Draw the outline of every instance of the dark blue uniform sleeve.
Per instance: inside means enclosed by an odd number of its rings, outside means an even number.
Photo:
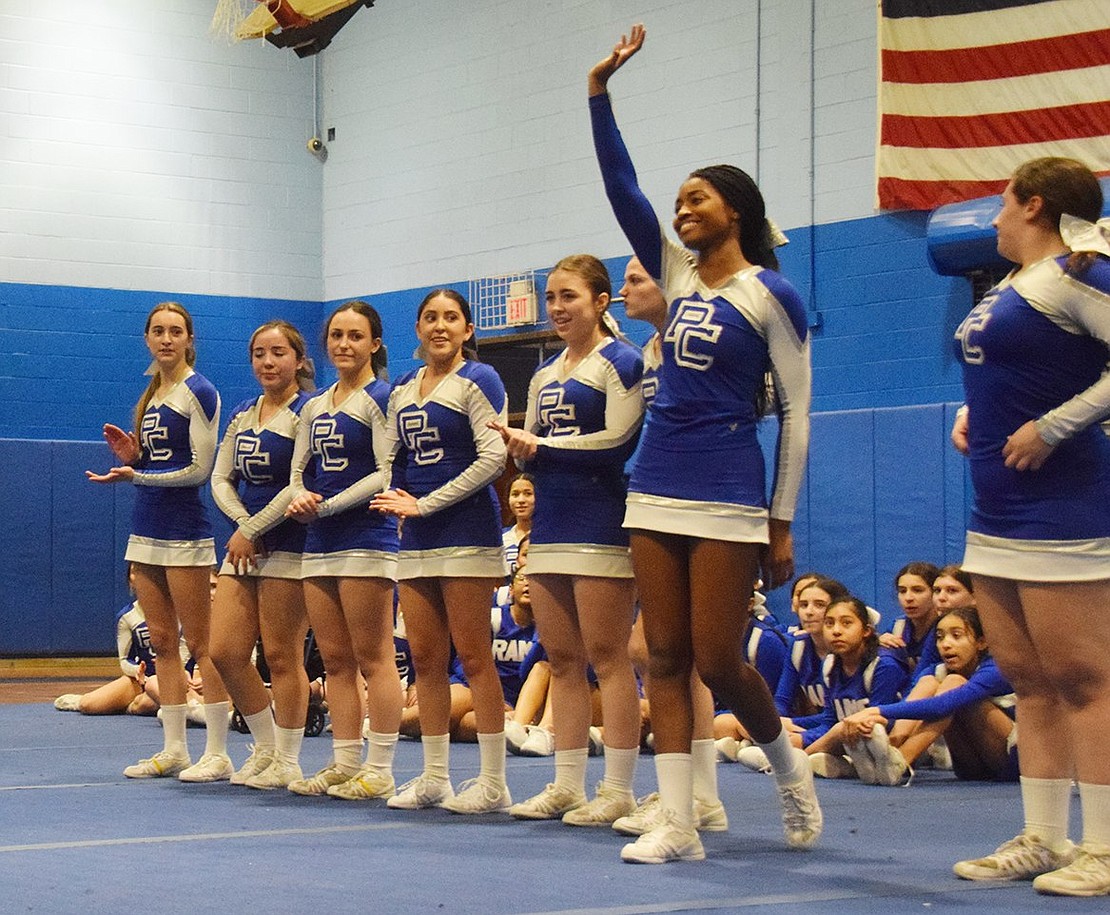
[[[607,195],[614,213],[621,228],[643,266],[652,277],[660,278],[662,269],[662,245],[658,220],[651,205],[639,187],[634,167],[615,120],[609,95],[603,94],[589,97],[591,122],[596,154]]]
[[[890,720],[909,719],[928,721],[936,721],[950,716],[964,707],[999,696],[1007,695],[1013,692],[1012,686],[993,664],[985,668],[982,664],[964,685],[940,695],[924,699],[879,705],[879,710],[884,717]]]

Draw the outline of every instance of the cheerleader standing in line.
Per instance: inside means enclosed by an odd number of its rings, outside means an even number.
[[[953,442],[968,455],[974,495],[963,566],[973,577],[976,600],[994,658],[1017,693],[1024,831],[986,857],[956,864],[956,874],[967,879],[1030,879],[1038,892],[1085,896],[1110,894],[1110,691],[1110,473],[1110,441],[1098,425],[1110,412],[1110,225],[1099,221],[1104,197],[1097,178],[1084,164],[1070,159],[1042,157],[1019,166],[1002,195],[1003,206],[994,221],[1000,253],[1018,266],[982,299],[957,330],[955,345],[963,364],[967,403],[953,430]],[[1072,778],[1078,783],[1083,820],[1083,842],[1076,851],[1067,838]]]
[[[561,819],[570,826],[606,826],[634,812],[633,778],[639,750],[641,723],[640,703],[628,648],[634,613],[634,586],[626,534],[621,528],[626,488],[624,465],[634,449],[643,411],[641,392],[642,359],[638,349],[612,336],[604,317],[612,294],[606,267],[592,255],[575,255],[559,260],[548,276],[545,296],[548,318],[567,348],[541,365],[531,380],[524,430],[499,427],[514,458],[527,463],[535,477],[537,499],[528,560],[528,575],[539,636],[549,657],[555,736],[555,780],[539,794],[513,807],[511,815],[526,819]],[[605,742],[605,774],[594,799],[587,801],[585,786],[591,706],[586,668],[591,664],[599,682]]]
[[[790,744],[765,681],[742,658],[740,641],[761,562],[770,588],[786,581],[794,571],[790,525],[807,451],[810,377],[808,333],[804,306],[791,286],[775,271],[774,236],[760,191],[746,174],[733,166],[715,166],[695,171],[680,188],[675,205],[674,229],[690,251],[665,239],[642,191],[615,122],[606,88],[609,78],[643,46],[644,28],[638,24],[589,75],[590,106],[596,150],[608,196],[621,226],[648,273],[659,278],[671,304],[659,388],[629,488],[627,517],[649,651],[656,768],[666,821],[621,851],[624,861],[650,863],[704,858],[704,851],[692,821],[690,786],[692,715],[689,682],[692,669],[733,712],[769,757],[782,803],[787,842],[794,847],[810,847],[821,833],[822,819],[806,754]],[[757,399],[763,399],[766,370],[772,371],[782,419],[773,498],[768,512],[762,454],[756,437]]]
[[[192,369],[195,359],[193,321],[187,310],[176,302],[157,304],[147,318],[143,337],[154,359],[152,379],[135,408],[135,433],[129,434],[113,424],[104,425],[104,437],[121,464],[104,474],[86,473],[96,483],[132,482],[138,489],[125,559],[133,564],[136,596],[146,615],[151,644],[158,658],[164,742],[164,750],[123,770],[130,779],[177,776],[184,781],[208,781],[231,776],[233,770],[225,748],[230,713],[227,694],[208,653],[211,600],[208,579],[215,560],[213,534],[200,497],[200,488],[207,482],[213,466],[219,422],[220,400],[213,384]],[[181,633],[203,674],[206,728],[206,753],[192,766],[185,737],[188,679],[177,659]]]
[[[692,756],[693,774],[694,822],[698,831],[725,831],[728,825],[727,815],[719,797],[716,768],[717,748],[714,740],[715,712],[713,695],[692,670],[690,684],[693,705]],[[644,269],[638,258],[633,256],[626,265],[624,285],[618,294],[624,298],[626,314],[633,319],[647,321],[657,329],[643,348],[644,369],[642,391],[645,406],[649,407],[656,394],[662,358],[660,339],[666,325],[667,303],[662,291]],[[613,829],[621,834],[638,836],[653,829],[663,811],[657,791],[639,800],[636,812],[614,822]],[[644,640],[642,620],[638,618],[634,626],[630,652],[642,672],[647,673],[647,652]]]
[[[262,395],[237,406],[220,447],[212,477],[212,491],[217,505],[237,527],[229,540],[214,597],[211,655],[254,740],[252,752],[242,767],[230,777],[231,783],[269,789],[284,787],[303,776],[298,763],[308,699],[308,681],[303,658],[307,621],[300,575],[306,528],[284,515],[292,496],[288,475],[302,409],[314,387],[314,374],[301,333],[288,322],[277,320],[263,325],[252,334],[248,350],[254,373],[262,388]],[[250,657],[260,634],[271,675],[273,701]]]
[[[494,369],[466,356],[464,350],[475,332],[468,301],[453,289],[431,291],[418,308],[415,327],[426,365],[397,382],[389,401],[388,434],[394,472],[393,487],[377,496],[370,507],[404,519],[398,567],[400,598],[415,669],[424,764],[423,772],[390,798],[387,805],[398,810],[438,806],[458,814],[481,814],[507,809],[512,802],[505,778],[505,716],[502,689],[491,651],[490,598],[506,575],[499,507],[492,485],[504,470],[506,455],[500,436],[488,425],[506,422],[507,404],[504,386]],[[471,690],[480,759],[479,777],[463,783],[456,795],[449,778],[450,707],[449,661],[452,642]]]
[[[393,650],[393,599],[396,570],[397,526],[393,517],[366,508],[373,496],[384,488],[388,471],[388,442],[384,423],[390,386],[376,377],[381,357],[382,322],[374,307],[358,300],[342,304],[327,321],[324,334],[327,353],[339,375],[337,382],[311,399],[303,408],[292,460],[290,483],[296,493],[286,514],[308,524],[302,566],[305,599],[310,623],[324,662],[333,739],[333,760],[315,775],[291,781],[287,789],[301,795],[327,795],[355,800],[392,796],[394,788],[392,765],[401,715],[401,689]],[[362,764],[363,695],[358,673],[363,673],[370,729],[367,756]]]

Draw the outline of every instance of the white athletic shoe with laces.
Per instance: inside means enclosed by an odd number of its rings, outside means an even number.
[[[395,793],[395,783],[391,772],[375,766],[365,765],[346,782],[329,787],[327,791],[328,796],[348,800],[361,800],[391,798]]]
[[[776,785],[783,808],[783,819],[785,836],[789,847],[796,849],[805,849],[815,845],[823,829],[823,816],[815,790],[813,774],[809,767],[808,760],[803,750],[795,748],[795,752],[800,758],[797,763],[797,769],[804,773],[801,781],[790,785]]]
[[[273,747],[258,747],[254,745],[249,746],[250,753],[241,767],[228,779],[232,785],[244,785],[248,780],[264,771],[272,762],[276,751]]]
[[[736,761],[742,765],[754,771],[766,774],[771,774],[771,766],[766,754],[762,748],[753,745],[739,749]]]
[[[414,810],[439,806],[455,795],[449,779],[439,778],[422,773],[422,774],[402,785],[395,795],[387,800],[387,807],[394,809]]]
[[[863,740],[850,742],[845,745],[850,760],[861,782],[865,784],[873,785],[878,784],[876,764],[870,755]]]
[[[560,818],[567,812],[585,804],[587,800],[585,792],[549,782],[542,792],[509,808],[509,813],[513,818],[532,820],[547,820]]]
[[[234,773],[234,766],[226,753],[206,753],[194,764],[182,770],[177,776],[180,781],[191,783],[206,783],[229,779]]]
[[[77,694],[63,694],[55,699],[54,706],[56,710],[65,711],[79,711],[81,695]]]
[[[622,791],[611,787],[604,781],[600,781],[597,786],[595,797],[563,815],[562,820],[567,825],[586,827],[609,826],[616,820],[634,813],[637,806],[635,797],[631,791]]]
[[[900,750],[890,745],[888,733],[881,725],[876,724],[872,729],[870,736],[862,742],[864,750],[874,764],[875,784],[887,786],[909,785],[913,777],[913,770],[906,762]]]
[[[287,787],[290,792],[303,796],[321,796],[326,794],[329,787],[340,784],[350,779],[352,774],[338,767],[333,761],[313,775],[308,777],[288,782]]]
[[[810,770],[818,777],[829,779],[854,779],[859,777],[856,769],[850,760],[843,756],[827,753],[816,753],[809,756]]]
[[[476,815],[506,811],[513,805],[508,786],[502,782],[498,784],[479,777],[463,782],[457,793],[441,802],[439,806],[454,814]]]
[[[1092,842],[1084,842],[1078,847],[1078,852],[1071,864],[1036,877],[1033,881],[1033,887],[1038,893],[1056,895],[1088,897],[1110,895],[1110,845]]]
[[[637,809],[631,814],[613,821],[612,828],[622,835],[639,836],[651,831],[663,822],[664,812],[658,792],[653,792],[637,800]],[[694,802],[694,828],[700,832],[719,832],[728,830],[728,817],[721,800],[707,802],[695,797]]]
[[[519,756],[544,757],[552,756],[555,751],[554,735],[546,729],[537,725],[528,728],[528,735],[519,748]]]
[[[246,781],[246,786],[253,789],[262,790],[271,790],[289,787],[292,783],[304,780],[303,773],[298,761],[292,761],[275,756],[271,763],[263,770]]]
[[[673,813],[665,810],[658,824],[651,830],[641,835],[635,842],[627,844],[621,850],[621,860],[628,863],[661,864],[673,861],[687,861],[704,860],[705,854],[697,829],[691,828],[681,828],[674,823]]]
[[[191,759],[188,755],[178,756],[167,752],[163,750],[148,759],[142,759],[137,763],[124,769],[123,774],[129,778],[155,778],[175,776],[191,765]]]
[[[528,736],[528,730],[525,725],[513,720],[506,720],[504,729],[506,741],[506,747],[509,753],[516,755],[521,755],[521,748]]]
[[[954,873],[960,878],[970,880],[1027,880],[1065,868],[1075,860],[1077,851],[1070,841],[1064,850],[1058,852],[1051,849],[1036,835],[1023,833],[1003,843],[992,853],[982,858],[959,861],[953,867]]]

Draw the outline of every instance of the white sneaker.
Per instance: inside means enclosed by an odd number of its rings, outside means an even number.
[[[423,774],[402,785],[395,795],[387,800],[387,807],[394,809],[414,810],[439,806],[445,801],[454,797],[454,791],[448,779]]]
[[[352,774],[338,767],[333,761],[312,776],[289,782],[287,787],[290,792],[303,796],[321,796],[326,794],[329,787],[340,784],[351,778]]]
[[[1039,893],[1046,894],[1088,897],[1110,895],[1110,846],[1092,842],[1084,842],[1079,846],[1077,854],[1071,864],[1036,877],[1033,881],[1033,888]]]
[[[548,757],[553,755],[555,751],[554,735],[545,728],[538,726],[528,727],[528,736],[521,745],[519,751],[520,755],[534,757]]]
[[[585,804],[587,800],[584,792],[552,783],[549,783],[542,792],[509,808],[509,813],[513,818],[531,820],[547,820],[560,818],[566,813]]]
[[[496,784],[479,777],[462,783],[459,792],[441,802],[439,806],[452,813],[470,815],[475,815],[505,811],[512,807],[512,800],[507,784]]]
[[[885,728],[877,724],[872,729],[870,736],[863,742],[864,750],[874,763],[876,784],[887,786],[909,785],[912,780],[913,772],[898,749],[891,745]]]
[[[291,784],[304,780],[303,772],[298,762],[277,757],[276,752],[272,762],[261,771],[244,782],[248,788],[262,790],[272,790],[282,788],[288,788]]]
[[[661,822],[653,829],[641,835],[635,842],[625,845],[621,852],[621,860],[630,863],[661,864],[673,861],[687,861],[702,860],[706,857],[698,832],[692,828],[680,828],[674,824],[672,814],[668,811]]]
[[[764,751],[760,747],[754,746],[743,747],[739,750],[736,761],[750,769],[761,773],[768,774],[772,771],[770,763]]]
[[[591,726],[588,730],[588,757],[603,757],[605,748],[601,729],[595,726]]]
[[[611,787],[603,780],[598,784],[595,798],[565,813],[561,820],[567,825],[587,827],[610,826],[617,819],[633,814],[638,806],[632,791],[622,791]]]
[[[363,800],[383,798],[391,798],[395,793],[395,783],[391,772],[375,766],[365,765],[346,782],[329,787],[327,791],[328,796],[349,800]]]
[[[694,805],[694,820],[695,828],[700,832],[722,832],[728,830],[728,818],[722,802],[718,799],[711,802],[706,802],[695,798]]]
[[[187,726],[190,725],[200,727],[206,727],[207,723],[204,710],[204,704],[197,702],[188,702],[186,706],[186,718]]]
[[[504,729],[506,741],[506,745],[508,752],[514,755],[521,755],[521,748],[528,736],[528,729],[522,724],[516,721],[511,720],[507,720]]]
[[[233,765],[227,754],[206,753],[194,764],[181,771],[177,776],[180,781],[192,783],[204,783],[230,779],[235,770]]]
[[[854,779],[859,777],[855,767],[846,757],[828,753],[815,753],[808,757],[811,770],[815,776],[830,779]]]
[[[870,785],[878,784],[876,766],[865,745],[863,740],[846,743],[845,747],[850,760],[861,782]]]
[[[77,694],[65,694],[56,698],[54,702],[54,706],[56,710],[65,711],[80,711],[80,703],[81,695]]]
[[[943,737],[940,737],[929,746],[927,753],[928,758],[931,762],[934,769],[944,771],[952,771],[953,767],[953,763],[950,751]]]
[[[250,753],[242,766],[228,779],[232,785],[244,785],[248,780],[264,771],[274,761],[275,751],[274,747],[258,747],[250,744]]]
[[[795,753],[803,756],[798,765],[804,772],[802,781],[791,785],[776,785],[783,808],[783,819],[785,836],[789,847],[797,849],[806,849],[815,844],[821,833],[823,826],[823,817],[814,786],[814,780],[803,750],[795,749]]]
[[[612,829],[624,835],[638,836],[649,832],[664,822],[664,810],[658,793],[654,792],[637,800],[637,809],[630,815],[619,818],[613,822]],[[694,827],[700,832],[704,831],[713,832],[727,831],[728,825],[727,814],[721,801],[707,802],[694,798]]]
[[[715,745],[717,756],[717,761],[723,763],[734,763],[738,762],[738,755],[741,749],[740,741],[732,737],[726,736],[716,740]]]
[[[191,765],[191,759],[188,755],[178,756],[169,753],[163,750],[150,758],[141,760],[137,763],[124,769],[123,774],[129,778],[155,778],[175,776]]]
[[[999,846],[994,852],[982,858],[959,861],[953,867],[954,873],[960,878],[970,880],[1027,880],[1066,868],[1076,859],[1077,851],[1071,843],[1061,852],[1053,851],[1036,835],[1022,833]]]

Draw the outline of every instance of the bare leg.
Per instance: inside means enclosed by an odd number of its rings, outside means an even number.
[[[280,728],[299,728],[304,726],[308,701],[309,687],[304,661],[304,648],[308,625],[303,588],[300,581],[281,579],[261,579],[258,586],[259,616],[262,639],[271,675],[275,722]],[[389,652],[392,658],[392,640]]]

